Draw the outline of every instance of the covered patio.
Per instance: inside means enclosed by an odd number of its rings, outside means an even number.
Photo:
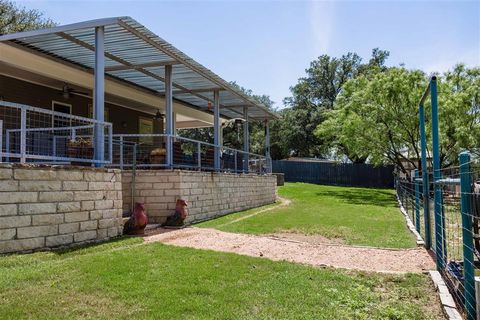
[[[8,162],[31,162],[81,164],[116,167],[128,169],[134,166],[145,169],[160,168],[177,168],[225,172],[253,172],[263,174],[270,172],[269,121],[277,117],[271,110],[242,92],[150,31],[129,16],[89,21],[46,29],[0,36],[0,71],[4,76],[58,88],[64,96],[77,95],[92,99],[92,110],[87,117],[66,112],[61,109],[45,110],[44,105],[34,105],[22,99],[20,93],[10,99],[9,92],[0,92],[0,119],[2,123],[2,160]],[[139,124],[136,130],[124,130],[126,120],[114,120],[123,112],[120,108],[114,113],[105,108],[106,102],[147,113],[152,120],[146,126],[151,126],[151,132],[143,133]],[[243,127],[243,150],[223,147],[222,123],[236,119]],[[249,122],[263,122],[265,126],[265,154],[252,154],[249,148]],[[213,126],[213,141],[200,141],[179,136],[176,130],[182,128],[202,128]]]
[[[187,200],[190,214],[186,223],[192,223],[274,202],[276,197],[276,177],[271,175],[269,131],[269,121],[276,117],[275,113],[195,61],[129,17],[120,17],[89,21],[47,29],[0,36],[0,163],[0,253],[34,250],[106,240],[121,234],[124,214],[132,211],[134,202],[144,203],[150,223],[161,223],[175,211],[176,199]],[[255,155],[249,148],[249,126],[253,121],[265,125],[265,153]],[[225,147],[221,126],[232,122],[244,132],[238,149]],[[210,128],[205,139],[181,136],[179,130]]]

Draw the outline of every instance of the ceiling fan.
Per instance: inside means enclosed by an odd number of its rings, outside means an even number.
[[[71,94],[76,94],[86,96],[88,96],[88,93],[78,91],[70,87],[69,87],[67,83],[65,83],[62,88],[61,95],[62,93],[63,98],[68,99],[71,97]]]

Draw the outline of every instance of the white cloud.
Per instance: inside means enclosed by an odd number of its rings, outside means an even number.
[[[310,3],[309,10],[309,21],[312,34],[313,38],[314,52],[315,56],[319,55],[324,54],[329,50],[331,42],[334,24],[334,1],[314,1]]]

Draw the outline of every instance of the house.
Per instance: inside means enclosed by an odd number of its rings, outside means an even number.
[[[275,198],[275,177],[270,174],[269,134],[268,123],[277,115],[129,17],[116,17],[83,22],[45,29],[0,36],[0,158],[3,163],[0,172],[0,253],[31,250],[102,240],[117,236],[121,231],[122,212],[130,210],[134,202],[144,202],[151,222],[161,223],[174,209],[176,199],[183,198],[189,202],[190,212],[189,223],[273,202]],[[243,151],[223,147],[221,123],[236,118],[244,119]],[[266,125],[266,155],[250,154],[248,128],[251,121],[260,121]],[[213,127],[214,141],[198,141],[178,136],[175,130]]]

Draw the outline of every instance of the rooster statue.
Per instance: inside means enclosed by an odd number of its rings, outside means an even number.
[[[148,222],[148,218],[145,212],[145,207],[143,203],[135,203],[135,207],[133,212],[131,216],[128,221],[124,224],[123,233],[127,235],[135,235],[144,234],[145,227],[146,227]]]
[[[178,199],[176,202],[176,206],[175,213],[167,218],[166,222],[161,226],[174,227],[179,227],[184,225],[184,222],[188,214],[188,210],[187,207],[188,205],[186,201],[182,199]]]

